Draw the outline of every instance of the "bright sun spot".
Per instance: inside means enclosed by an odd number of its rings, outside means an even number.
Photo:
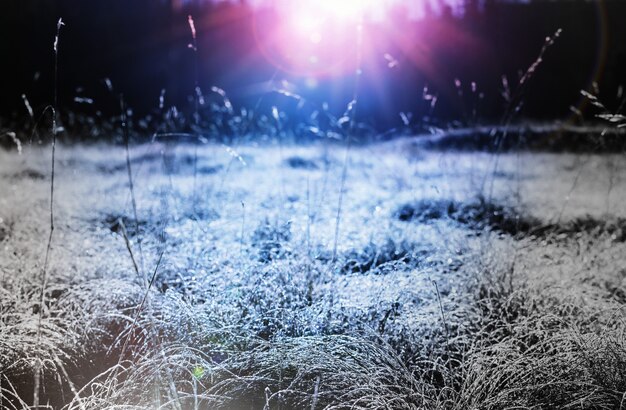
[[[301,17],[306,16],[309,23],[323,22],[329,20],[344,20],[344,22],[352,20],[359,20],[362,16],[373,8],[376,0],[300,0],[296,2],[292,1],[285,4],[284,10],[293,15]]]
[[[361,17],[374,2],[371,0],[345,0],[341,1],[331,0],[323,0],[316,3],[328,13],[332,14],[339,18],[346,19],[356,18],[357,19]]]
[[[265,54],[275,65],[288,72],[312,78],[327,74],[355,71],[355,57],[363,22],[374,20],[381,21],[384,14],[386,0],[274,0],[279,19],[269,30],[270,34],[263,37],[270,39],[260,45]]]

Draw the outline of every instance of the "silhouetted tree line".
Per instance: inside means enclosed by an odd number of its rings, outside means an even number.
[[[427,8],[425,19],[412,22],[400,5],[390,12],[393,34],[386,27],[371,25],[372,38],[380,39],[367,59],[361,84],[362,114],[382,129],[399,122],[399,111],[416,112],[417,116],[431,114],[443,120],[497,121],[505,109],[505,76],[513,94],[522,74],[535,60],[546,38],[561,27],[562,35],[546,53],[534,76],[522,90],[524,104],[521,114],[534,118],[564,118],[571,114],[570,106],[584,109],[579,89],[591,89],[593,81],[597,81],[604,101],[609,105],[618,105],[617,88],[626,82],[626,27],[621,20],[626,13],[626,1],[610,0],[604,2],[605,11],[594,1],[537,1],[527,4],[489,0],[468,0],[464,6],[462,19],[449,8]],[[66,23],[61,38],[60,95],[63,106],[76,110],[117,110],[116,100],[102,80],[110,77],[115,93],[123,92],[136,111],[147,112],[157,107],[162,88],[166,90],[166,104],[184,107],[193,93],[197,68],[202,88],[217,85],[226,90],[236,104],[254,105],[259,96],[252,85],[274,78],[290,77],[272,66],[257,49],[254,30],[256,14],[245,1],[217,4],[171,0],[7,0],[0,8],[0,54],[2,58],[0,113],[7,115],[16,112],[25,115],[21,95],[25,93],[34,106],[42,107],[52,99],[52,43],[57,19],[62,16]],[[342,78],[321,80],[316,90],[302,89],[302,94],[318,102],[327,100],[339,111],[352,98],[352,79],[347,75]],[[196,66],[195,55],[188,47],[191,37],[187,21],[188,13],[194,16],[198,32],[199,59]],[[424,100],[425,88],[439,100],[433,111]],[[78,96],[93,98],[95,103],[90,107],[74,99]],[[384,53],[394,57],[399,63],[391,69]]]

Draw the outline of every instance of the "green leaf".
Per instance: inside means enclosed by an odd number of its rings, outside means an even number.
[[[196,366],[193,370],[192,375],[197,379],[201,379],[205,374],[205,369],[201,366]]]

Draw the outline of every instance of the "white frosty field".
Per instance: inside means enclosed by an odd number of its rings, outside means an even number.
[[[24,152],[0,151],[0,408],[22,408],[32,404],[34,373],[43,366],[41,402],[53,408],[83,409],[142,408],[310,409],[337,408],[377,409],[626,408],[626,156],[620,155],[521,153],[494,154],[421,151],[409,139],[349,148],[339,145],[279,146],[184,146],[149,144],[130,148],[136,216],[124,148],[108,146],[58,146],[54,196],[54,231],[41,308],[44,257],[50,228],[50,146],[25,147]]]

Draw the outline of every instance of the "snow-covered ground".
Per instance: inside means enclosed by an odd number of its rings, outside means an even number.
[[[246,146],[149,144],[130,148],[130,164],[134,191],[131,195],[125,149],[111,146],[58,146],[54,196],[54,230],[48,268],[42,268],[50,227],[50,147],[25,147],[23,153],[0,151],[0,407],[20,407],[32,402],[33,373],[43,359],[45,396],[53,407],[110,408],[116,405],[186,408],[319,408],[330,406],[361,408],[499,408],[509,406],[561,407],[579,401],[584,408],[611,408],[626,390],[625,307],[626,301],[626,157],[612,154],[485,153],[428,151],[408,139],[368,145]],[[41,312],[40,294],[45,275],[44,308]]]

